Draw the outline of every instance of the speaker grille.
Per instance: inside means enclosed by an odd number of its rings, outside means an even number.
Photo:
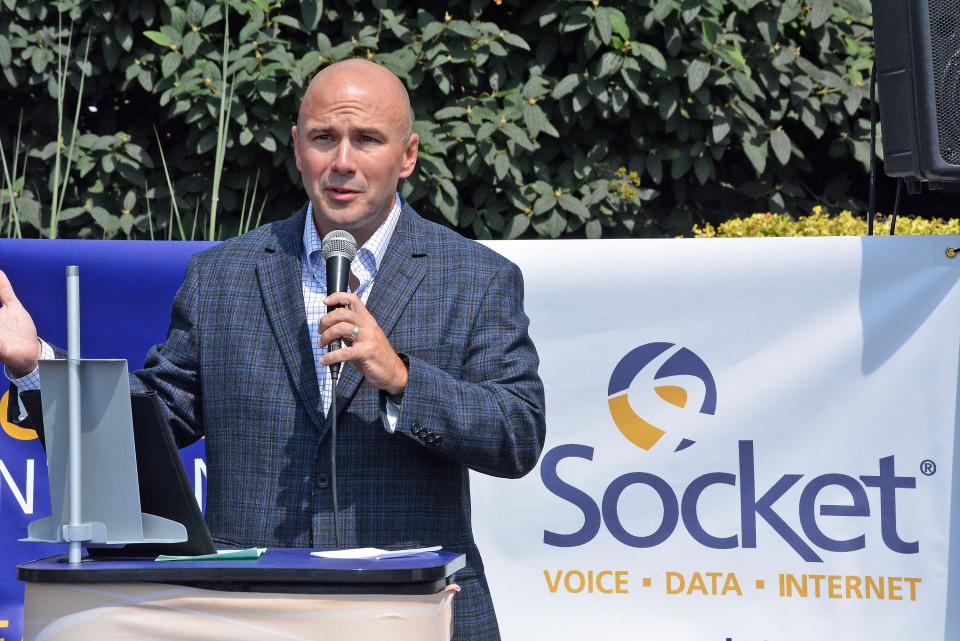
[[[937,121],[940,154],[945,162],[955,165],[960,165],[960,0],[930,0],[928,5],[930,20]]]

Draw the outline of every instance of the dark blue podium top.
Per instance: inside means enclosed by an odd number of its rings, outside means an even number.
[[[412,556],[379,560],[361,559],[327,559],[310,556],[311,549],[270,548],[257,560],[190,561],[158,562],[146,559],[86,560],[76,565],[68,564],[66,555],[49,557],[17,566],[17,576],[21,581],[43,583],[162,583],[229,591],[284,592],[322,594],[343,593],[430,594],[441,591],[451,580],[453,574],[465,566],[465,556],[456,552],[446,551],[423,553]]]

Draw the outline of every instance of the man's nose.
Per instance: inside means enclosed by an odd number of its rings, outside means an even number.
[[[339,173],[352,173],[356,171],[354,159],[354,151],[351,142],[348,138],[344,137],[337,148],[333,164],[333,170]]]

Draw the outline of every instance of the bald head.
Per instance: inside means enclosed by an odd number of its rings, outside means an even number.
[[[301,129],[305,113],[310,113],[318,101],[326,99],[333,93],[375,96],[382,108],[395,115],[399,131],[407,140],[413,130],[414,117],[408,93],[401,80],[384,66],[362,58],[354,58],[333,63],[320,71],[312,78],[301,101],[297,123]]]
[[[368,60],[354,59],[330,65],[318,73],[309,84],[301,103],[297,124],[291,130],[297,167],[303,179],[304,187],[312,202],[315,225],[321,236],[335,229],[348,230],[361,245],[387,217],[393,209],[397,196],[398,181],[409,177],[416,167],[419,138],[412,130],[413,119],[408,94],[399,79],[387,69]]]

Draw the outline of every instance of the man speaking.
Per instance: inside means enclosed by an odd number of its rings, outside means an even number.
[[[521,477],[535,466],[544,441],[544,401],[536,351],[528,335],[520,270],[501,256],[421,217],[397,195],[398,180],[414,172],[419,147],[408,96],[400,80],[385,68],[365,60],[349,60],[326,67],[310,82],[292,131],[297,165],[310,203],[297,214],[193,256],[175,301],[166,341],[150,350],[144,369],[132,374],[133,387],[157,392],[181,447],[205,436],[208,474],[206,518],[215,540],[224,545],[330,548],[336,545],[331,477],[331,363],[345,363],[337,386],[339,521],[345,547],[441,546],[466,553],[467,565],[456,577],[462,591],[454,600],[454,640],[499,639],[495,614],[471,528],[468,469],[503,477]],[[0,356],[15,387],[38,388],[37,359],[54,356],[54,349],[38,340],[32,319],[18,301],[6,276],[0,273]],[[333,230],[348,230],[360,247],[351,265],[350,291],[328,295],[320,239]],[[341,341],[343,348],[328,352],[332,341]]]

